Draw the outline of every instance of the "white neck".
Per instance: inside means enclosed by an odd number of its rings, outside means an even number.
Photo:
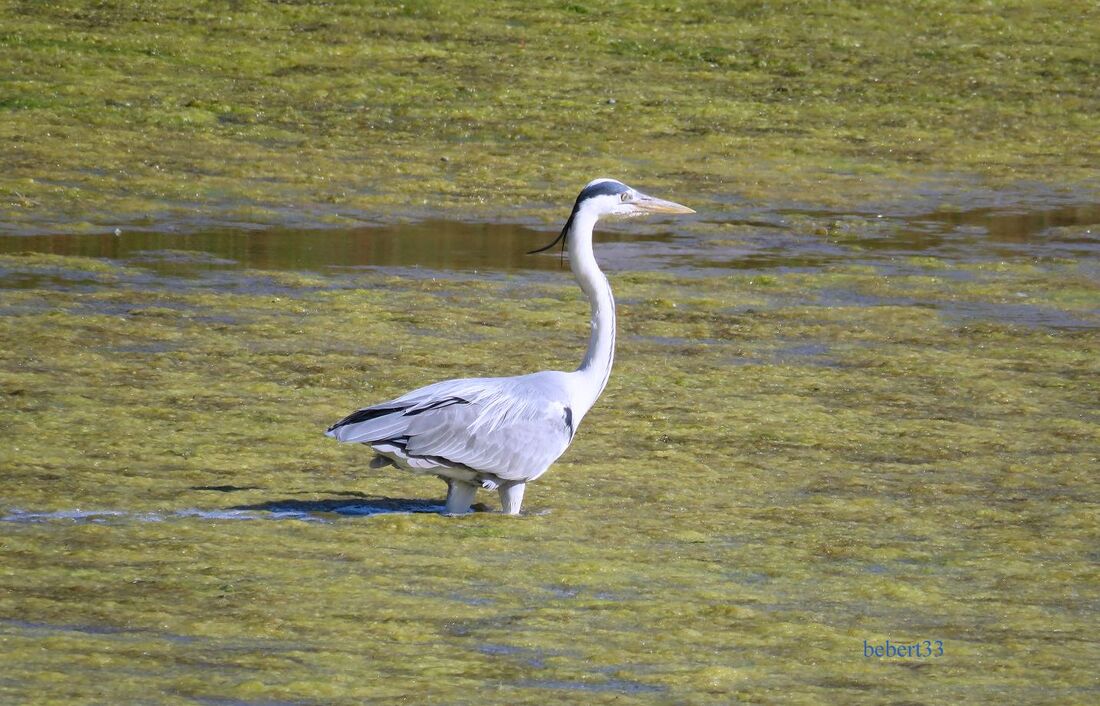
[[[589,300],[591,307],[591,331],[589,345],[583,361],[575,374],[577,383],[574,390],[573,415],[578,422],[594,404],[604,389],[610,376],[614,355],[616,331],[615,305],[610,285],[598,266],[593,253],[592,242],[593,229],[597,216],[582,210],[575,214],[567,240],[570,253],[571,268],[582,290]]]

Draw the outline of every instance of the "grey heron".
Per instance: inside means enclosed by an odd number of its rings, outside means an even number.
[[[331,426],[325,434],[342,442],[367,444],[375,453],[371,469],[392,465],[413,472],[438,476],[447,482],[446,514],[468,513],[479,487],[498,492],[504,514],[519,514],[526,484],[538,478],[569,447],[584,416],[591,409],[608,382],[614,356],[616,317],[611,287],[594,258],[592,243],[594,225],[602,216],[633,216],[651,213],[680,214],[693,213],[693,209],[646,195],[613,179],[595,179],[582,189],[560,234],[549,245],[530,252],[543,252],[562,242],[563,251],[568,245],[572,270],[591,307],[591,329],[588,349],[579,367],[574,372],[544,371],[513,377],[453,379],[428,385],[386,402],[359,409]]]

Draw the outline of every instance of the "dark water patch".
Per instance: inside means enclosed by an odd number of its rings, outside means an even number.
[[[44,270],[28,271],[18,271],[7,268],[0,267],[0,287],[14,289],[52,289],[63,288],[73,291],[91,291],[104,282],[104,278],[88,271],[57,267]]]
[[[842,211],[784,207],[749,210],[740,209],[700,218],[711,230],[696,237],[689,228],[675,240],[648,251],[646,256],[659,264],[657,268],[670,270],[809,271],[836,264],[868,264],[889,269],[901,266],[896,259],[915,256],[941,258],[945,263],[994,261],[1004,259],[1040,259],[1093,258],[1100,256],[1100,203],[1067,201],[1053,196],[1043,199],[1019,195],[1019,201],[989,203],[985,198],[968,208],[940,206],[922,200],[911,204],[893,204],[880,210],[865,207]]]
[[[22,524],[29,524],[49,522],[90,523],[104,523],[126,516],[125,512],[108,510],[83,510],[77,509],[46,512],[36,512],[17,509],[12,509],[0,517],[0,521]]]
[[[457,592],[452,592],[444,596],[450,600],[457,601],[466,605],[473,606],[483,606],[492,605],[496,602],[490,598],[475,596],[470,596]]]
[[[780,364],[790,364],[809,365],[825,367],[839,367],[840,363],[831,354],[831,348],[827,344],[814,342],[804,342],[800,343],[791,343],[772,352],[773,362]]]
[[[280,517],[297,516],[307,517],[319,514],[334,514],[348,516],[369,516],[381,514],[440,513],[445,511],[445,505],[440,501],[417,499],[376,497],[362,500],[335,499],[323,500],[301,500],[289,499],[237,506],[230,510],[241,512],[261,512]]]
[[[140,641],[152,639],[179,645],[195,646],[224,652],[277,652],[310,651],[310,647],[304,644],[255,638],[226,641],[217,638],[182,634],[137,627],[126,627],[104,624],[62,624],[12,619],[0,619],[0,634],[20,634],[25,636],[44,637],[51,635],[66,634],[82,635],[124,641]]]
[[[345,498],[311,501],[289,499],[216,509],[185,508],[171,511],[134,512],[108,509],[94,510],[74,509],[50,511],[32,511],[21,509],[11,509],[0,515],[0,522],[19,524],[40,524],[49,523],[117,525],[135,522],[162,522],[187,519],[216,521],[297,520],[315,522],[330,522],[324,515],[336,515],[350,517],[363,517],[384,514],[440,513],[446,511],[442,501],[398,498],[372,498],[361,500],[350,500]],[[488,506],[478,503],[471,509],[482,512],[491,511]],[[216,490],[227,487],[232,488],[221,493],[239,489],[229,486],[194,488],[204,490]]]
[[[0,619],[0,630],[13,630],[25,633],[74,633],[88,635],[105,635],[138,634],[143,631],[130,628],[106,625],[86,625],[82,624],[64,625],[30,621]]]
[[[1100,204],[1084,203],[1042,208],[1029,208],[1011,205],[985,207],[968,210],[941,210],[907,219],[914,228],[932,232],[975,229],[986,234],[990,240],[1001,243],[1059,242],[1069,244],[1083,244],[1100,245],[1100,228],[1093,230],[1065,230],[1075,226],[1100,226]]]
[[[666,250],[661,253],[646,253],[646,268],[686,275],[718,275],[729,271],[771,273],[810,272],[838,262],[857,262],[850,250],[839,244],[809,237],[796,226],[784,229],[768,229],[749,232],[732,243],[718,236],[684,236],[679,248]]]
[[[550,596],[557,598],[571,599],[579,596],[582,591],[578,588],[549,585],[545,587]]]
[[[51,511],[29,511],[21,509],[12,509],[0,516],[0,522],[19,524],[41,524],[48,523],[117,525],[135,522],[163,522],[175,519],[194,519],[212,521],[243,521],[265,519],[289,519],[309,521],[325,521],[308,513],[290,510],[282,511],[272,511],[266,515],[239,508],[205,510],[190,508],[166,512],[134,512],[115,510],[86,510],[78,509]]]
[[[494,643],[484,643],[476,647],[477,651],[483,654],[496,657],[514,657],[519,658],[529,666],[540,669],[545,667],[546,657],[554,655],[551,651],[534,649]]]
[[[955,262],[969,262],[1010,258],[1044,259],[1100,256],[1100,204],[1090,203],[1047,205],[997,205],[963,210],[943,208],[915,214],[812,211],[790,212],[807,219],[810,233],[839,244],[855,245],[868,252],[862,258],[874,259],[878,256],[929,256]]]
[[[0,253],[34,252],[110,259],[147,268],[162,274],[187,274],[200,270],[238,268],[270,270],[325,271],[334,267],[413,267],[444,270],[496,269],[501,270],[530,269],[555,270],[561,267],[557,258],[529,256],[525,253],[545,241],[550,231],[514,224],[472,223],[434,220],[416,223],[349,229],[322,229],[304,230],[277,228],[262,230],[223,229],[186,233],[128,231],[118,234],[0,236]],[[600,234],[600,243],[610,245],[623,240],[658,242],[669,238],[668,234],[641,236],[606,230]]]
[[[711,275],[729,271],[806,272],[837,264],[867,264],[887,272],[908,271],[903,258],[919,256],[955,263],[1021,259],[1100,258],[1100,203],[1030,200],[1013,203],[985,203],[968,209],[924,204],[923,211],[901,203],[879,213],[865,208],[837,211],[775,207],[717,212],[678,222],[674,233],[662,229],[662,223],[601,224],[597,237],[600,262],[609,270],[656,270],[685,275]],[[476,270],[479,276],[518,271],[560,271],[564,265],[554,255],[530,256],[525,253],[551,236],[554,230],[513,223],[475,223],[434,220],[413,223],[355,228],[301,229],[215,229],[192,232],[140,231],[76,235],[0,235],[0,253],[34,252],[99,258],[140,269],[161,278],[200,278],[204,285],[261,294],[263,287],[239,270],[339,272],[379,271],[404,277],[437,278]],[[0,273],[7,287],[29,287],[51,277],[68,285],[101,281],[99,275],[61,269]]]
[[[199,268],[234,267],[239,266],[239,262],[233,259],[218,257],[208,252],[200,251],[162,250],[139,251],[132,252],[126,259],[130,263],[147,266],[155,269],[170,268],[180,269]]]
[[[942,302],[936,307],[947,319],[960,322],[986,321],[991,322],[1004,322],[1030,328],[1062,330],[1090,330],[1100,327],[1100,310],[1075,314],[1054,308],[1023,304],[1013,304],[990,302]]]

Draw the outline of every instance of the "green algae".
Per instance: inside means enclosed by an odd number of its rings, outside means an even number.
[[[974,279],[943,276],[963,266],[918,259],[908,275],[850,265],[803,272],[694,277],[632,271],[613,278],[621,313],[616,374],[567,455],[528,491],[527,516],[405,514],[345,515],[339,506],[442,496],[439,481],[365,469],[369,454],[325,440],[320,430],[348,409],[442,377],[571,368],[580,357],[588,311],[572,282],[527,277],[406,279],[379,272],[352,272],[331,289],[332,276],[250,272],[279,283],[276,293],[147,286],[139,267],[71,257],[13,254],[0,262],[6,272],[85,271],[80,291],[54,283],[0,291],[0,421],[5,485],[0,560],[0,636],[5,656],[4,700],[59,703],[232,701],[346,704],[367,702],[640,703],[967,701],[1087,702],[1096,687],[1097,469],[1100,341],[1094,329],[1014,323],[988,308],[962,320],[951,313],[959,302],[998,304],[1023,292],[1075,317],[1100,295],[1075,262],[976,268]],[[863,643],[943,640],[945,656],[930,659],[864,658]],[[35,521],[10,521],[19,508],[62,515]],[[834,304],[837,290],[858,291],[862,304]],[[122,513],[65,520],[74,508]],[[308,514],[278,519],[278,507],[305,507]]]
[[[0,227],[6,232],[127,233],[59,254],[0,254],[0,470],[0,701],[45,703],[487,703],[972,702],[1091,703],[1097,690],[1098,391],[1097,286],[1091,261],[1073,256],[951,259],[934,252],[876,265],[850,263],[897,229],[897,212],[963,226],[1021,180],[1041,204],[1096,204],[1097,62],[1094,3],[802,3],[446,3],[7,3],[0,8]],[[763,203],[766,218],[684,224],[714,265],[704,276],[630,271],[612,276],[620,311],[617,371],[567,456],[529,490],[526,516],[443,518],[430,512],[441,482],[366,469],[367,453],[324,440],[320,430],[350,409],[443,377],[572,368],[581,355],[588,309],[572,283],[512,271],[479,277],[474,259],[437,278],[325,269],[333,260],[283,252],[248,260],[240,242],[224,253],[230,286],[211,286],[178,263],[196,244],[133,235],[220,223],[341,226],[437,216],[534,224],[557,219],[579,183],[604,172],[710,212]],[[749,245],[761,228],[802,235],[836,251],[807,271],[734,271],[725,252]],[[867,659],[864,643],[944,641],[943,657]],[[1096,240],[1080,217],[1056,235]]]
[[[196,3],[168,1],[140,3],[95,2],[0,4],[0,221],[8,231],[86,232],[126,225],[181,223],[343,224],[439,215],[481,218],[495,211],[557,219],[544,206],[570,198],[579,183],[604,172],[659,192],[701,194],[716,206],[737,199],[843,204],[895,198],[918,186],[950,191],[965,186],[1035,181],[1094,194],[1100,116],[1095,7],[1091,2],[791,2],[557,3],[532,8],[529,3]]]

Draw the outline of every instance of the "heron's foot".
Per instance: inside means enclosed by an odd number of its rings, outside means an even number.
[[[490,491],[494,491],[498,489],[498,483],[488,478],[481,478],[481,486],[482,488]]]
[[[477,490],[477,486],[463,481],[452,480],[448,483],[449,487],[445,505],[445,514],[450,515],[459,515],[469,513]]]
[[[501,501],[502,511],[504,514],[515,515],[519,514],[522,503],[525,487],[525,482],[508,482],[499,486],[498,493]]]

